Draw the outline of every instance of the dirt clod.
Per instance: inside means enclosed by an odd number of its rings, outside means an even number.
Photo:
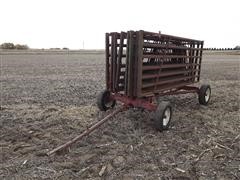
[[[118,157],[114,158],[113,162],[113,166],[118,167],[123,166],[125,163],[125,158],[122,156],[116,156]]]

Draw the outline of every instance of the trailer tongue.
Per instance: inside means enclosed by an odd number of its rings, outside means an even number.
[[[127,109],[127,107],[126,106],[122,106],[122,107],[116,110],[110,114],[106,116],[106,117],[99,121],[95,124],[89,128],[88,128],[82,133],[73,139],[58,147],[48,152],[47,155],[49,156],[55,153],[56,152],[60,151],[69,147],[74,143],[86,136],[88,135],[103,124],[111,118],[118,114],[118,113],[123,111]]]

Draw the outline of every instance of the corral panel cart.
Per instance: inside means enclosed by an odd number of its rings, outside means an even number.
[[[106,47],[105,51],[106,57],[106,90],[100,93],[97,100],[97,105],[101,111],[105,111],[115,106],[116,101],[122,102],[125,106],[141,108],[156,112],[155,120],[156,128],[161,131],[168,129],[172,114],[172,107],[169,102],[160,102],[158,105],[154,99],[158,96],[191,93],[198,93],[199,103],[203,105],[207,105],[210,99],[211,89],[209,85],[202,85],[200,88],[195,86],[189,86],[200,81],[200,76],[203,46],[203,41],[179,37],[157,33],[147,32],[142,30],[140,31],[116,32],[106,33]]]
[[[160,131],[168,129],[172,115],[172,105],[168,102],[164,101],[157,104],[156,98],[160,96],[169,95],[191,93],[198,93],[199,104],[207,105],[210,99],[211,93],[211,89],[209,85],[202,85],[201,88],[191,85],[200,81],[200,76],[203,46],[203,41],[196,40],[156,33],[141,31],[129,31],[119,33],[115,32],[111,33],[106,33],[106,89],[100,93],[97,99],[97,105],[102,112],[114,107],[117,101],[122,102],[123,106],[119,108],[87,129],[78,136],[64,144],[47,153],[49,155],[61,150],[65,149],[75,142],[86,136],[99,127],[108,120],[120,112],[132,107],[143,108],[151,111],[155,111],[155,126]]]

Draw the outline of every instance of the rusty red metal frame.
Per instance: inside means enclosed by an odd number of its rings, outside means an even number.
[[[111,99],[122,102],[125,106],[131,107],[142,108],[146,109],[150,111],[155,111],[157,107],[157,105],[153,103],[153,100],[160,96],[169,95],[174,95],[192,93],[199,93],[199,88],[194,86],[185,86],[172,90],[160,93],[158,93],[153,96],[146,97],[142,98],[131,98],[125,95],[119,93],[115,93],[111,95]]]
[[[125,105],[129,107],[143,108],[148,110],[151,111],[155,111],[157,107],[156,105],[152,103],[153,98],[152,97],[144,98],[140,99],[142,98],[130,98],[127,96],[122,94],[116,93],[117,94],[113,94],[112,97],[114,99],[121,102]]]

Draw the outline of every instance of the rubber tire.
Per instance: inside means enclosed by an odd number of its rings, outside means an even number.
[[[172,107],[170,103],[171,102],[162,101],[158,106],[156,111],[155,114],[155,120],[154,118],[155,123],[155,127],[157,130],[163,132],[161,131],[168,130],[171,122],[172,114]],[[163,122],[164,114],[167,108],[170,108],[170,118],[167,125],[165,126],[164,127]]]
[[[97,99],[97,105],[100,111],[106,111],[111,108],[112,108],[116,105],[116,101],[114,99],[112,102],[111,106],[108,106],[106,105],[107,99],[108,98],[110,97],[110,92],[107,90],[102,91],[98,96]]]
[[[205,84],[201,86],[199,90],[198,97],[199,103],[202,105],[207,105],[209,102],[211,98],[211,89],[210,85],[206,84]],[[210,89],[210,96],[208,100],[209,101],[206,101],[205,96],[207,89]]]

